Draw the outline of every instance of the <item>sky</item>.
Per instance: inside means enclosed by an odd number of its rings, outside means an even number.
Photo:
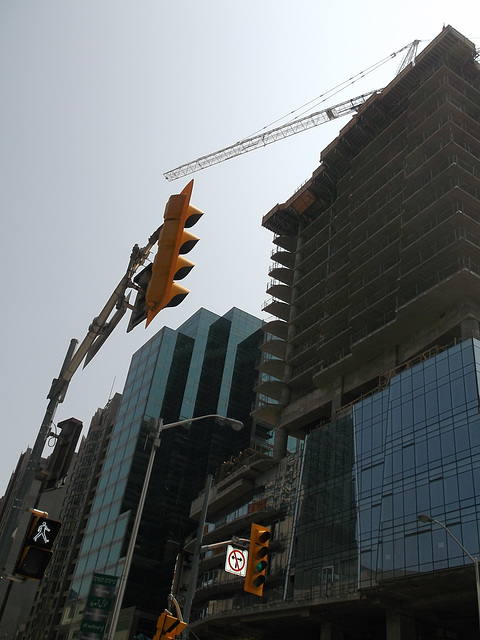
[[[349,121],[347,116],[169,183],[162,173],[286,121],[282,119],[321,109],[387,85],[396,75],[404,53],[391,55],[418,38],[419,51],[449,23],[480,47],[480,27],[476,0],[404,1],[386,9],[385,1],[326,3],[319,0],[244,0],[238,3],[221,0],[81,0],[4,0],[0,2],[0,187],[3,289],[3,328],[1,332],[1,435],[0,496],[4,491],[21,452],[33,445],[45,412],[51,382],[58,374],[71,339],[82,340],[125,272],[133,245],[143,246],[161,223],[166,202],[194,177],[192,204],[206,213],[192,230],[201,239],[188,257],[197,265],[182,283],[191,292],[180,306],[162,311],[145,330],[142,325],[127,334],[128,314],[86,368],[77,371],[53,422],[75,417],[83,421],[85,432],[96,409],[104,406],[113,393],[122,391],[132,354],[165,325],[175,329],[202,306],[220,315],[235,306],[263,319],[273,235],[261,226],[262,217],[277,204],[286,201],[318,166],[320,153]],[[326,102],[321,96],[345,82],[345,89]],[[361,73],[385,58],[387,62],[370,74]]]

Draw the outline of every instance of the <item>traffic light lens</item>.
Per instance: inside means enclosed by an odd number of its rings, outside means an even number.
[[[21,561],[16,569],[16,573],[23,576],[35,579],[39,579],[42,578],[53,553],[49,550],[33,547],[29,547],[26,551]]]
[[[260,572],[264,570],[267,566],[267,562],[266,561],[262,561],[258,563],[255,566],[255,572],[259,573]]]
[[[256,588],[261,587],[265,582],[265,575],[261,575],[259,576],[253,580],[253,586]]]
[[[267,542],[270,538],[270,531],[266,530],[265,531],[261,533],[258,537],[258,541],[261,543],[263,543]]]

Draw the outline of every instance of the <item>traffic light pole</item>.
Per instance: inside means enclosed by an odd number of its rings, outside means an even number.
[[[192,574],[189,583],[184,607],[183,618],[185,622],[189,623],[190,619],[191,609],[196,589],[196,585],[198,577],[201,550],[202,546],[204,530],[208,508],[209,499],[213,476],[209,474],[205,482],[203,503],[198,525],[196,538],[192,562]],[[189,631],[187,627],[186,637],[189,638]]]
[[[170,241],[161,244],[159,240],[164,224],[157,229],[149,239],[144,248],[134,245],[127,270],[100,313],[92,322],[84,339],[79,346],[77,339],[72,339],[58,378],[54,379],[47,397],[49,402],[34,445],[28,457],[26,468],[22,476],[0,538],[0,578],[8,577],[7,573],[13,533],[18,527],[21,511],[27,508],[26,501],[40,466],[41,456],[59,403],[63,402],[70,382],[74,374],[81,364],[85,367],[95,355],[129,309],[135,312],[136,306],[129,304],[130,294],[126,295],[127,288],[137,290],[137,297],[142,303],[143,289],[134,277],[137,269],[145,263],[154,245],[159,242],[155,263],[163,263],[167,254],[167,261],[171,262],[167,279],[168,299],[162,294],[160,305],[149,297],[150,282],[147,283],[147,309],[145,316],[148,325],[154,315],[166,306],[174,306],[182,300],[189,291],[182,288],[183,293],[178,295],[178,286],[172,279],[182,279],[194,265],[177,254],[189,251],[198,239],[184,231],[183,227],[192,226],[203,213],[190,205],[190,198],[193,186],[192,180],[180,194],[171,197],[166,207],[170,212],[170,202],[182,201],[180,225],[175,233],[175,246],[173,254],[168,252]],[[127,332],[138,323],[138,319],[127,329]],[[2,607],[2,613],[6,603],[5,598]]]
[[[30,453],[27,465],[15,497],[13,507],[10,511],[0,541],[0,572],[4,577],[7,570],[6,566],[12,542],[12,535],[18,525],[20,514],[24,509],[29,507],[25,503],[40,464],[41,458],[58,405],[63,402],[72,377],[84,360],[84,367],[92,359],[122,318],[129,307],[129,295],[125,295],[127,288],[133,287],[132,278],[138,268],[146,261],[153,246],[159,240],[160,226],[149,239],[146,246],[142,248],[135,245],[132,251],[128,267],[126,272],[100,313],[93,321],[89,328],[86,336],[79,347],[76,339],[72,339],[58,377],[53,380],[47,399],[49,400],[46,411],[33,447]]]
[[[41,457],[53,420],[58,404],[63,401],[68,386],[68,382],[62,386],[62,391],[60,394],[60,389],[53,395],[49,394],[49,401],[46,411],[33,447],[30,453],[26,469],[22,476],[12,509],[10,510],[0,542],[0,565],[2,574],[5,574],[8,556],[12,542],[12,537],[13,533],[17,527],[21,512],[26,508],[25,501],[28,495],[35,477],[36,472],[40,464]],[[72,338],[60,372],[59,379],[61,379],[63,374],[71,360],[77,344],[76,340]]]

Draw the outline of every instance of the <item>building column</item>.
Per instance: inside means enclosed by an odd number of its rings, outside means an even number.
[[[406,616],[396,612],[388,611],[386,613],[386,640],[412,640],[416,638],[416,623],[414,618]]]
[[[463,341],[469,338],[480,338],[479,322],[476,318],[470,317],[463,320],[462,321],[460,326],[461,330],[461,340]]]
[[[336,386],[332,393],[331,415],[331,419],[333,422],[336,418],[336,413],[338,409],[342,406],[343,388],[343,377],[337,379]]]
[[[275,435],[273,455],[274,460],[278,461],[284,458],[287,453],[287,449],[288,431],[286,427],[280,427],[275,430]]]

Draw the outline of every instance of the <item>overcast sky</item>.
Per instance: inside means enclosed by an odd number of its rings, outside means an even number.
[[[1,447],[0,492],[2,496],[20,453],[33,444],[45,411],[51,380],[57,376],[71,338],[82,340],[125,271],[133,244],[143,245],[161,222],[167,197],[182,190],[190,177],[167,183],[162,173],[181,164],[231,144],[276,122],[318,97],[418,38],[422,48],[449,23],[480,46],[478,1],[405,1],[388,5],[383,1],[326,3],[322,0],[245,0],[236,3],[223,0],[81,0],[1,0],[0,5],[0,112],[1,118],[0,181],[3,293],[1,412]],[[164,324],[175,329],[202,306],[221,315],[235,306],[263,318],[272,235],[261,227],[262,216],[293,193],[318,166],[319,153],[348,121],[343,118],[194,174],[193,204],[206,213],[193,230],[201,239],[189,257],[197,264],[184,283],[192,292],[179,307],[161,312],[149,326],[126,334],[126,317],[86,369],[77,371],[54,422],[74,416],[88,426],[95,409],[104,406],[113,392],[121,392],[132,354]],[[320,107],[328,106],[386,85],[396,74],[403,52]]]

